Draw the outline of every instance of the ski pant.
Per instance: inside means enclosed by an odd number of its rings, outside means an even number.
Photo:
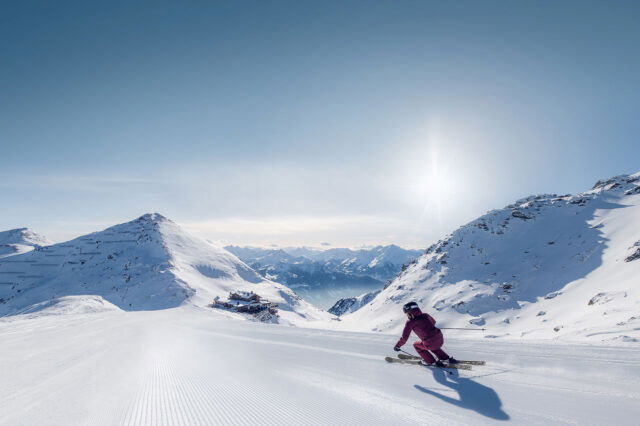
[[[442,333],[439,333],[435,336],[425,341],[417,341],[413,343],[414,348],[424,361],[430,364],[435,363],[434,355],[440,360],[445,360],[449,359],[449,355],[442,350],[441,348],[443,344],[443,337]]]

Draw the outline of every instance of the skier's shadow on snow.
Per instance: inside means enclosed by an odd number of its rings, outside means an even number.
[[[509,420],[510,416],[506,412],[502,410],[502,402],[497,393],[491,388],[483,385],[468,378],[462,378],[458,374],[448,375],[442,370],[436,368],[433,372],[435,380],[440,384],[457,392],[459,399],[453,398],[439,393],[419,385],[414,385],[415,388],[422,392],[430,395],[456,406],[475,411],[487,417],[498,420]]]

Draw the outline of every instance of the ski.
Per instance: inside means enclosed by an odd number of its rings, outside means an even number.
[[[460,364],[467,365],[476,365],[481,366],[485,365],[485,361],[478,361],[462,360],[458,360],[459,365]],[[398,358],[404,360],[420,360],[421,358],[417,356],[408,355],[404,354],[398,354]]]
[[[415,365],[419,365],[431,368],[446,368],[462,370],[471,370],[471,365],[447,365],[444,367],[438,367],[434,365],[423,365],[419,360],[411,359],[402,359],[390,357],[385,357],[385,360],[390,363],[398,363]]]

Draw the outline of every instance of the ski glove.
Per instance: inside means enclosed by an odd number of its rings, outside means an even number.
[[[401,350],[401,348],[397,346],[395,346],[394,348],[394,352],[395,351],[397,352]]]

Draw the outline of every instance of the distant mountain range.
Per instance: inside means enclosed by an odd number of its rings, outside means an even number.
[[[400,306],[410,301],[416,301],[442,325],[452,327],[482,327],[489,330],[484,337],[525,338],[561,338],[629,342],[640,342],[640,172],[598,181],[592,189],[577,195],[544,194],[523,198],[504,208],[493,211],[461,227],[445,238],[432,245],[388,286],[367,303],[352,302],[341,318],[343,326],[351,330],[392,332],[401,330],[404,321]]]
[[[292,247],[280,249],[270,249],[250,247],[227,246],[226,249],[237,256],[264,277],[283,284],[294,290],[304,298],[312,303],[325,309],[333,306],[338,299],[355,296],[368,292],[382,289],[386,281],[395,277],[401,270],[402,266],[418,257],[423,251],[404,249],[395,245],[389,245],[355,250],[344,248],[320,249],[304,247]]]

